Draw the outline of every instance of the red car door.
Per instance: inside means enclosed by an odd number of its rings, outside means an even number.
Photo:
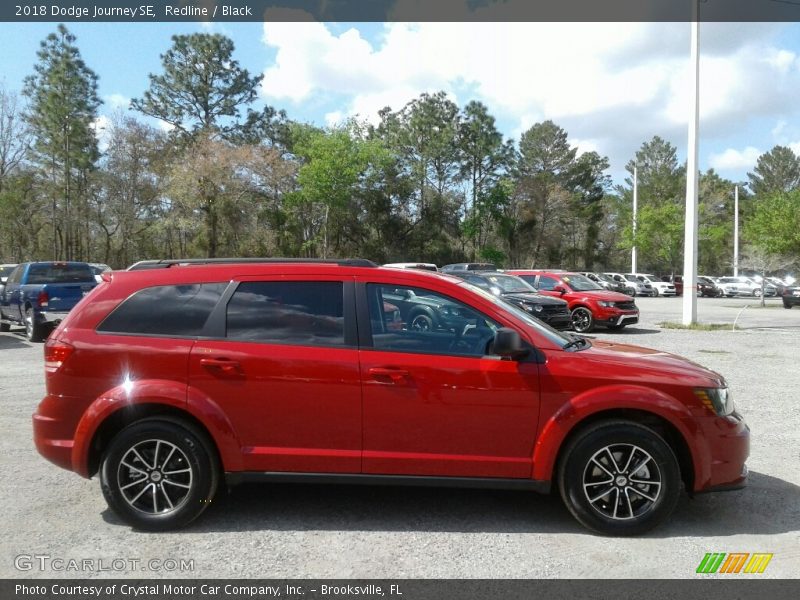
[[[190,355],[190,394],[203,394],[218,404],[229,419],[242,448],[244,469],[254,471],[328,472],[359,473],[361,469],[361,388],[351,282],[326,275],[304,277],[242,278],[224,308],[224,314],[211,316],[221,319],[223,326],[218,339],[198,340]]]
[[[529,477],[539,409],[538,365],[532,360],[510,361],[486,355],[487,346],[493,338],[498,323],[466,303],[433,290],[410,286],[405,291],[392,282],[381,283],[381,274],[357,287],[363,394],[363,472],[373,474],[521,478]],[[384,292],[388,296],[401,294],[414,299],[416,306],[406,307],[402,327],[389,329],[380,315]],[[430,315],[432,327],[414,328],[411,317],[420,311]]]

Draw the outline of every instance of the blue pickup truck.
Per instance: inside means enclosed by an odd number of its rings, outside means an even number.
[[[34,342],[44,340],[55,325],[61,322],[76,304],[98,284],[89,263],[79,262],[31,262],[19,264],[9,275],[4,288],[0,292],[0,331],[8,331],[13,324],[25,326],[28,340]]]

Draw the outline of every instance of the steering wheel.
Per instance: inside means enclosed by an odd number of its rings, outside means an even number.
[[[448,348],[449,352],[457,354],[482,355],[486,354],[489,343],[494,339],[494,332],[489,328],[484,327],[480,328],[474,323],[467,323],[461,331],[456,333]],[[487,329],[486,335],[477,335],[474,340],[464,338],[472,331],[478,332],[482,329]]]

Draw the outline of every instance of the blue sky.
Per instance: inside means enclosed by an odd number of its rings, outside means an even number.
[[[643,142],[658,134],[678,146],[681,158],[685,157],[689,70],[689,24],[615,24],[431,23],[417,24],[225,23],[71,23],[85,62],[98,74],[104,114],[109,114],[146,90],[148,73],[160,71],[159,55],[169,47],[172,34],[211,30],[229,35],[236,44],[236,59],[252,72],[266,74],[261,96],[254,107],[267,103],[286,110],[292,118],[329,125],[354,114],[374,122],[378,110],[387,104],[396,110],[423,91],[445,90],[462,105],[474,98],[487,104],[506,137],[517,139],[531,124],[548,118],[565,128],[579,150],[594,150],[609,157],[614,181],[622,182],[624,165]],[[703,170],[712,167],[733,180],[745,180],[758,155],[781,143],[800,153],[800,24],[701,24],[701,102],[700,165]],[[39,41],[56,28],[54,23],[5,24],[0,24],[0,79],[7,89],[20,91],[24,77],[32,72]]]

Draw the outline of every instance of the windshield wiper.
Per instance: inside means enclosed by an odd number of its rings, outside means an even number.
[[[563,350],[567,350],[571,348],[576,348],[587,347],[591,344],[586,338],[575,336],[572,337],[574,338],[562,347]]]

